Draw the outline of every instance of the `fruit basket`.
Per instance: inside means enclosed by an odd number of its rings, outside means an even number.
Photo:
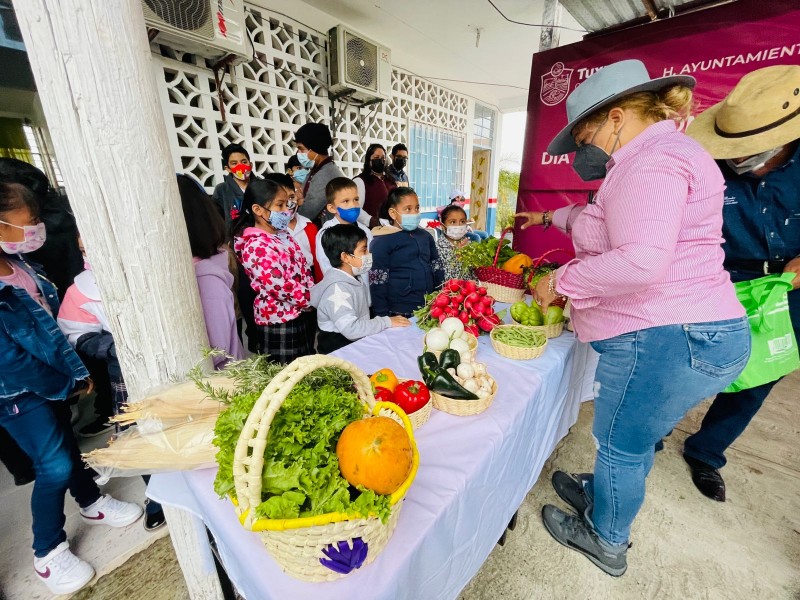
[[[300,358],[292,362],[273,378],[261,394],[247,418],[236,445],[233,461],[233,476],[236,495],[235,508],[242,526],[258,533],[267,550],[286,573],[306,581],[330,581],[343,577],[354,569],[370,563],[385,547],[396,525],[403,500],[416,475],[419,459],[410,420],[400,408],[391,403],[376,403],[368,376],[350,362],[328,355],[314,355]],[[294,387],[308,374],[325,367],[336,367],[345,371],[352,377],[358,398],[364,407],[364,419],[393,414],[401,421],[409,439],[412,453],[410,470],[404,482],[389,498],[391,512],[385,523],[377,516],[366,518],[355,515],[333,512],[314,516],[290,519],[257,518],[254,511],[262,501],[262,478],[270,427],[278,411]]]
[[[500,302],[513,303],[523,299],[525,291],[525,282],[523,275],[507,272],[497,266],[501,251],[503,246],[502,242],[508,233],[513,232],[513,227],[502,230],[500,238],[501,242],[497,248],[492,266],[475,268],[475,274],[478,280],[486,287],[488,294]]]
[[[502,356],[516,360],[527,360],[540,357],[545,351],[547,344],[547,338],[543,332],[539,332],[531,331],[539,328],[510,324],[496,327],[490,334],[491,343],[495,351]],[[502,342],[503,332],[518,329],[524,332],[527,331],[531,332],[532,345],[528,346],[520,346]]]

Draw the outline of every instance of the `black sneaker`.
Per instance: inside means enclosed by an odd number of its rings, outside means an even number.
[[[602,542],[582,517],[568,514],[552,505],[545,505],[542,510],[543,521],[546,528],[553,538],[561,544],[582,554],[602,570],[611,576],[618,577],[624,574],[627,569],[626,553],[628,548],[627,543],[616,548]]]
[[[145,499],[145,518],[143,522],[144,529],[147,531],[153,531],[163,526],[166,522],[165,516],[160,504],[149,499]]]
[[[78,432],[79,437],[86,438],[96,437],[112,430],[114,426],[108,422],[107,418],[102,417],[98,417],[95,421],[81,428]]]
[[[592,474],[571,474],[561,471],[557,471],[553,473],[551,481],[554,489],[560,498],[575,509],[578,515],[582,516],[591,503],[586,495],[582,483]]]

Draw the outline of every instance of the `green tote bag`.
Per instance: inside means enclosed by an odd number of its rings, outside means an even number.
[[[779,275],[770,275],[757,279],[734,284],[738,299],[746,310],[751,331],[752,350],[749,360],[744,370],[732,384],[722,392],[734,392],[759,386],[776,380],[800,368],[800,357],[789,311],[787,292],[792,289],[792,280],[796,274],[788,273]]]

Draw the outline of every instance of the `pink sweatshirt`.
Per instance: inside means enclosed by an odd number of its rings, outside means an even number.
[[[557,227],[572,234],[577,257],[557,270],[556,290],[572,299],[571,317],[579,340],[586,342],[606,339],[632,331],[664,325],[718,321],[742,317],[746,313],[737,299],[729,275],[723,268],[722,234],[723,176],[711,156],[694,140],[677,131],[675,122],[670,120],[654,124],[613,154],[607,165],[608,171],[592,205],[565,207],[554,212],[553,221]]]

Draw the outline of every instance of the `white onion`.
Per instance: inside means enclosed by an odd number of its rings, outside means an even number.
[[[448,317],[441,322],[440,328],[447,333],[450,338],[459,338],[464,331],[464,325],[461,320],[455,317]]]
[[[446,350],[451,342],[448,334],[440,328],[434,328],[427,333],[425,337],[425,345],[430,350],[436,352]]]
[[[449,341],[450,348],[455,350],[460,353],[465,352],[470,352],[469,344],[465,341],[459,338]]]

